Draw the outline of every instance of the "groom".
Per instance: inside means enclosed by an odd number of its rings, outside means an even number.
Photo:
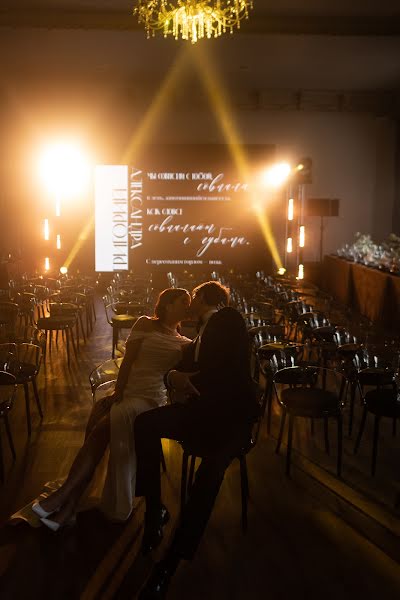
[[[183,360],[166,376],[167,386],[179,395],[187,395],[187,403],[178,403],[154,409],[138,416],[134,424],[137,462],[136,496],[144,495],[146,500],[145,528],[142,545],[143,553],[151,551],[161,542],[163,525],[168,521],[169,513],[161,503],[160,469],[159,465],[161,437],[177,440],[205,455],[197,471],[195,481],[179,525],[164,560],[157,564],[141,593],[140,598],[164,598],[169,582],[181,559],[192,559],[210,516],[227,467],[249,441],[252,425],[258,414],[254,385],[250,373],[247,329],[244,320],[237,310],[228,306],[229,298],[227,289],[216,281],[210,281],[197,286],[192,293],[191,314],[200,321],[199,334],[187,348]]]

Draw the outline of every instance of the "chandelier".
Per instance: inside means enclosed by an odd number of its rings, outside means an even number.
[[[147,0],[138,0],[134,12],[138,17],[139,24],[143,22],[148,38],[154,37],[157,32],[162,32],[165,37],[172,34],[176,41],[180,37],[184,40],[189,40],[194,43],[203,38],[217,37],[228,31],[233,34],[233,28],[240,28],[240,21],[244,18],[248,18],[248,10],[252,8],[252,0]]]

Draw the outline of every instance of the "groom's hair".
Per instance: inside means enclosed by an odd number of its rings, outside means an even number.
[[[211,306],[219,306],[217,305],[225,306],[229,306],[229,289],[220,283],[216,281],[208,281],[197,286],[192,292],[192,296],[197,295],[200,293],[204,302]]]

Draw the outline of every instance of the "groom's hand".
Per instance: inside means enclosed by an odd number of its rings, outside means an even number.
[[[179,392],[183,392],[190,393],[200,396],[200,392],[193,384],[190,380],[190,377],[195,375],[199,373],[199,371],[193,372],[183,372],[175,370],[171,370],[168,376],[168,382],[171,387],[175,390]]]

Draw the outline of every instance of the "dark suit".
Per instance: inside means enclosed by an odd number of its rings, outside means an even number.
[[[227,467],[248,441],[253,423],[258,412],[254,386],[250,373],[247,329],[243,319],[236,309],[226,307],[211,316],[203,332],[197,364],[194,360],[196,339],[186,349],[183,359],[176,368],[182,371],[200,371],[191,380],[200,392],[200,397],[192,397],[187,404],[174,404],[149,411],[138,416],[135,422],[135,438],[138,467],[137,472],[136,495],[145,495],[148,502],[160,496],[160,471],[159,467],[160,441],[163,437],[184,442],[204,457],[199,468],[181,524],[176,533],[175,544],[182,558],[192,558],[210,515]]]

